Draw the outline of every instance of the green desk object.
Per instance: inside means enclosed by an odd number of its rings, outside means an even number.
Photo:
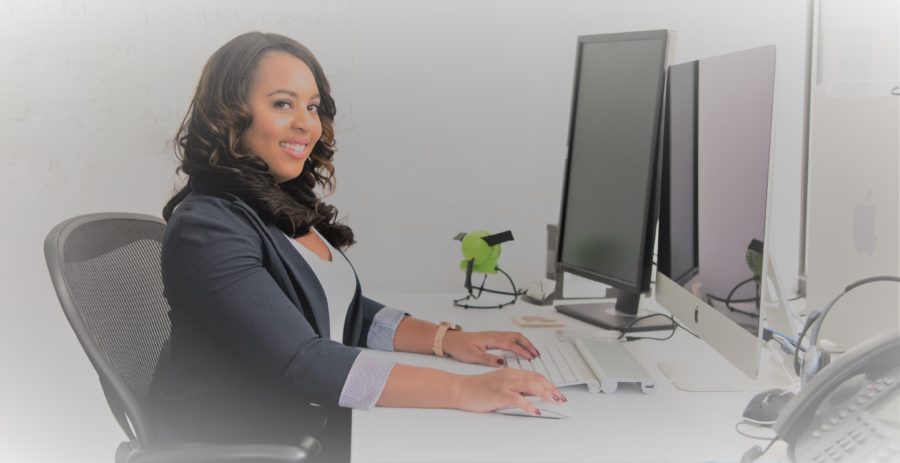
[[[461,249],[464,257],[460,264],[460,270],[467,270],[470,262],[472,262],[472,271],[492,275],[497,273],[497,263],[501,253],[501,247],[500,242],[508,240],[498,241],[502,238],[505,238],[504,233],[508,233],[511,238],[511,233],[507,231],[496,235],[491,235],[489,231],[479,230],[465,234],[461,233],[456,236],[461,242]]]
[[[479,230],[468,233],[459,233],[453,239],[460,241],[463,259],[460,263],[460,269],[466,272],[465,287],[468,295],[454,300],[454,305],[465,308],[500,308],[513,303],[517,300],[518,292],[510,276],[498,267],[498,261],[501,254],[501,243],[514,240],[510,230],[495,234],[485,230]],[[472,284],[472,273],[485,273],[485,279],[490,275],[501,273],[509,280],[512,291],[501,291],[484,288],[484,282],[478,287],[476,293]],[[505,303],[493,305],[472,305],[464,302],[471,299],[478,299],[482,292],[486,292],[512,296],[512,300]]]

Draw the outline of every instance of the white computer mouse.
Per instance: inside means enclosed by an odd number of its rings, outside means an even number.
[[[514,407],[504,408],[495,410],[494,413],[505,414],[503,415],[537,418],[562,419],[567,418],[569,416],[544,408],[537,408],[542,413],[539,415],[532,415],[520,408]]]

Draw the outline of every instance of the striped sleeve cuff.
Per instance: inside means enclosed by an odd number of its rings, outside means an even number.
[[[374,317],[368,333],[366,344],[368,348],[385,351],[394,352],[393,346],[395,333],[400,322],[406,313],[402,311],[388,307],[384,307],[376,313]]]
[[[356,358],[350,370],[341,393],[338,404],[341,407],[363,410],[368,410],[375,406],[382,393],[395,362],[391,360],[378,358],[363,351]]]

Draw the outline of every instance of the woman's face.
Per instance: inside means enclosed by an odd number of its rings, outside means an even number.
[[[248,96],[248,103],[251,115],[251,124],[242,137],[243,147],[267,163],[277,182],[281,183],[298,177],[313,148],[322,135],[322,127],[318,113],[320,102],[319,92],[313,73],[305,63],[292,55],[282,52],[270,52],[260,59]]]

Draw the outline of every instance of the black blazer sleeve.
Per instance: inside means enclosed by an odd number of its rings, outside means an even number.
[[[359,347],[367,347],[368,335],[375,316],[385,305],[366,297],[362,297],[362,310],[363,314],[362,327],[362,332],[359,341]]]

